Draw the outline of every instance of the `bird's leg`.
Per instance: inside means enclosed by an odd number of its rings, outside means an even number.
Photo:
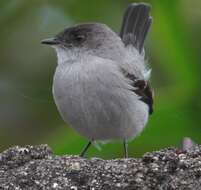
[[[128,143],[126,139],[125,138],[123,142],[124,150],[124,157],[127,158],[128,158]]]
[[[92,143],[92,141],[89,141],[84,147],[80,154],[80,157],[84,157],[85,154]]]

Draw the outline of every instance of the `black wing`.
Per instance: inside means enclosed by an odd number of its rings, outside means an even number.
[[[143,3],[133,3],[128,6],[124,14],[122,25],[120,33],[120,36],[125,45],[131,44],[141,53],[143,49],[145,39],[152,22],[152,17],[149,16],[150,8],[151,7],[147,4]]]
[[[131,80],[132,82],[132,84],[131,84],[134,88],[134,90],[133,90],[140,98],[140,100],[147,104],[149,108],[149,114],[152,114],[153,112],[153,92],[148,83],[143,80],[140,80],[135,77],[135,76],[125,72],[124,70],[123,72],[125,77]]]

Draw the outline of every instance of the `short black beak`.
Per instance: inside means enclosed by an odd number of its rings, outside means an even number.
[[[56,45],[60,44],[59,40],[55,38],[47,38],[49,39],[45,39],[41,41],[42,44],[51,45]]]

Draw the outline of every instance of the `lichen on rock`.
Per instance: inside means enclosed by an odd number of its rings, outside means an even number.
[[[137,189],[144,190],[153,190],[188,189],[198,190],[201,189],[201,146],[195,146],[186,151],[181,151],[175,148],[169,148],[154,152],[145,154],[142,158],[134,159],[136,158],[122,159],[104,160],[97,158],[86,159],[71,155],[61,156],[54,155],[47,145],[41,145],[37,146],[29,146],[21,147],[17,146],[0,153],[0,189],[7,189],[32,190],[42,189],[46,190],[50,189],[89,190],[87,189],[96,190],[102,189],[105,190],[133,190]]]

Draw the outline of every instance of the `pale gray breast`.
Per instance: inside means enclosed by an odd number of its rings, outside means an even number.
[[[70,124],[81,134],[89,138],[101,139],[122,138],[132,136],[144,127],[145,120],[147,120],[147,106],[142,103],[135,94],[131,91],[131,87],[124,77],[119,71],[116,65],[111,64],[110,61],[107,63],[100,63],[104,59],[97,60],[97,59],[86,65],[72,64],[71,66],[63,64],[58,66],[54,78],[53,92],[55,101],[59,111],[65,121]]]

